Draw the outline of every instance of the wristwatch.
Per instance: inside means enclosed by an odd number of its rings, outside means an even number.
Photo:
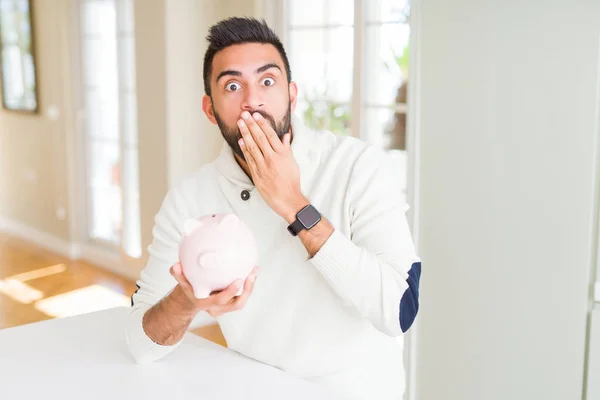
[[[315,226],[321,219],[321,215],[314,206],[309,204],[299,211],[296,215],[296,220],[287,227],[288,231],[294,236],[296,236],[304,229],[308,230]]]

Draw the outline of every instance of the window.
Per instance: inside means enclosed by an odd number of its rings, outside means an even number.
[[[34,36],[31,18],[32,14],[30,0],[0,0],[0,71],[3,105],[6,109],[30,112],[38,112],[38,107],[35,57],[33,40]]]
[[[409,68],[411,36],[410,21],[410,0],[283,0],[284,24],[278,24],[276,18],[265,11],[281,33],[292,65],[292,74],[299,87],[297,114],[312,128],[329,130],[339,135],[350,135],[386,149],[393,163],[400,188],[405,192],[403,201],[407,201],[408,177],[408,168],[416,163],[414,154],[407,155],[407,125]],[[405,351],[405,365],[407,372],[407,398],[414,397],[414,387],[415,365],[412,361],[415,343],[411,338],[414,327],[407,337],[398,337],[398,342]],[[414,215],[408,217],[410,223]]]
[[[326,129],[340,135],[351,135],[388,150],[406,201],[408,158],[406,150],[407,124],[407,87],[409,78],[410,10],[409,0],[284,0],[283,36],[292,68],[293,79],[299,84],[299,95],[296,113],[310,126],[316,129]]]
[[[404,151],[406,147],[406,111],[410,30],[409,23],[410,6],[407,0],[287,0],[285,8],[287,26],[285,34],[286,45],[293,68],[293,79],[298,82],[300,94],[297,112],[309,126],[318,129],[327,129],[341,135],[352,135],[387,149]],[[402,151],[393,153],[403,158]]]
[[[81,0],[80,5],[83,100],[85,108],[86,186],[88,237],[93,241],[123,249],[129,256],[137,258],[141,257],[141,244],[138,179],[137,106],[135,75],[133,13],[133,0]]]

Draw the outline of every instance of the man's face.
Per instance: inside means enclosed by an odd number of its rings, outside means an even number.
[[[291,114],[295,109],[296,104],[297,88],[294,82],[288,84],[285,70],[282,58],[276,48],[269,44],[249,43],[229,47],[217,53],[212,61],[211,86],[211,96],[204,96],[203,103],[203,109],[210,121],[219,126],[224,138],[233,150],[240,158],[245,159],[238,143],[241,136],[237,123],[243,111],[247,111],[251,113],[258,112],[268,121],[281,139],[290,129]]]

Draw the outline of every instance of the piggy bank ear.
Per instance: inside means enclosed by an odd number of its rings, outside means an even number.
[[[219,265],[219,259],[216,253],[214,252],[209,252],[207,253],[203,253],[199,255],[198,260],[198,264],[201,268],[206,269],[210,269],[217,268]]]
[[[198,220],[194,219],[189,219],[184,222],[183,231],[186,236],[191,234],[192,233],[201,226],[202,226],[202,222]]]

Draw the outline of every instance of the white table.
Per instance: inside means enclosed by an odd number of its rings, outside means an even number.
[[[225,348],[192,334],[187,334],[180,346],[162,360],[147,364],[136,364],[128,353],[123,329],[129,308],[117,308],[78,316],[51,320],[0,330],[0,399],[25,399],[54,398],[63,400],[72,399],[152,399],[169,400],[173,399],[266,400],[296,399],[331,400],[332,396],[320,388],[277,369],[245,358]]]

